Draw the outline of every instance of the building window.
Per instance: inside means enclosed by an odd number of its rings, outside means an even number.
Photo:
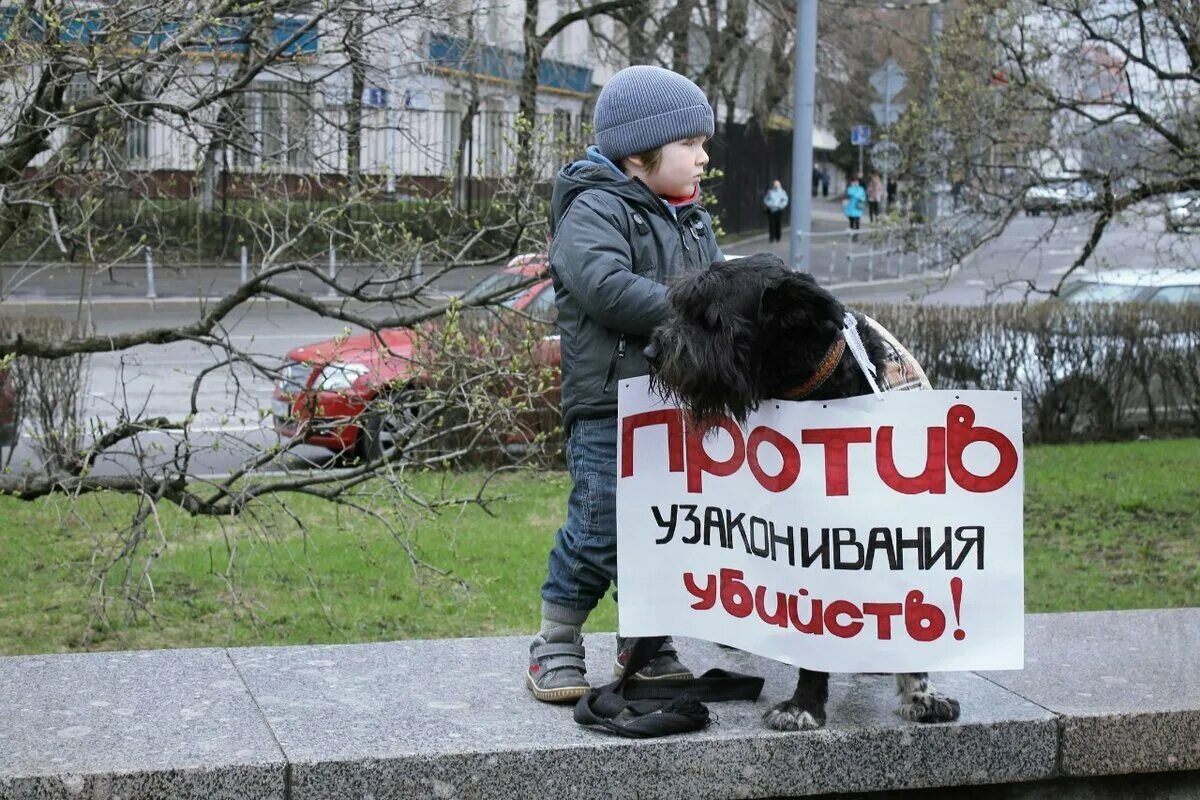
[[[561,145],[569,143],[572,133],[571,114],[569,110],[560,108],[553,111],[553,131],[554,141],[556,145]]]
[[[87,73],[78,73],[73,75],[64,92],[64,99],[68,106],[68,112],[71,106],[96,94],[96,87]]]
[[[309,86],[293,82],[263,82],[255,85],[242,95],[231,136],[234,165],[242,167],[283,167],[301,169],[311,167],[313,159],[312,140],[315,112],[313,106],[313,94]]]
[[[443,130],[442,140],[443,144],[443,172],[448,174],[454,170],[461,141],[461,127],[463,116],[462,101],[460,95],[448,93],[445,97],[442,126]]]
[[[87,73],[78,73],[73,75],[64,92],[64,111],[69,122],[77,123],[82,122],[82,118],[77,116],[76,105],[96,95],[96,87]],[[75,167],[87,170],[92,164],[92,149],[91,142],[83,142],[75,154]]]
[[[503,0],[491,0],[491,4],[488,6],[487,11],[486,23],[487,27],[486,34],[486,39],[488,43],[494,45],[499,44],[501,13],[502,13],[501,4]]]
[[[561,31],[554,39],[551,43],[551,56],[556,59],[562,60],[566,53],[566,41],[569,29],[574,26],[568,26],[568,28]],[[554,16],[553,21],[556,21],[568,13],[566,0],[557,0],[554,4]]]
[[[149,138],[150,124],[148,120],[134,119],[127,119],[124,124],[124,156],[127,162],[146,162],[149,158]]]
[[[506,144],[505,139],[505,111],[502,103],[497,101],[489,101],[486,106],[484,130],[484,175],[488,177],[497,177],[501,175],[505,159]]]

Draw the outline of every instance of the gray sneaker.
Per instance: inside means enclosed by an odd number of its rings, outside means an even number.
[[[654,680],[672,678],[690,678],[694,677],[692,672],[678,660],[678,655],[671,638],[667,636],[657,652],[641,670],[631,676],[631,680]],[[631,656],[635,639],[628,639],[617,636],[617,655],[613,674],[618,678],[623,676],[626,664]]]
[[[527,674],[527,685],[534,697],[542,702],[561,703],[574,702],[587,693],[591,688],[584,676],[585,672],[585,653],[581,636],[574,637],[574,641],[549,641],[539,634],[530,645],[530,662]],[[551,634],[550,638],[560,638]]]

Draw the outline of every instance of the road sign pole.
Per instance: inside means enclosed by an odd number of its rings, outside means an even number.
[[[891,105],[891,72],[889,70],[885,78],[885,91],[883,96],[885,120],[890,121]],[[881,213],[886,215],[891,200],[888,189],[888,171],[884,170],[882,175],[883,185],[883,191],[881,209]]]
[[[906,103],[897,101],[896,97],[907,86],[907,77],[902,68],[889,56],[880,68],[870,75],[869,82],[881,99],[883,103],[871,103],[871,109],[882,132],[879,141],[872,147],[872,158],[873,170],[882,173],[885,190],[881,209],[886,212],[893,198],[889,197],[886,191],[890,176],[899,169],[902,155],[894,144],[888,140],[886,132],[905,109]]]
[[[862,175],[864,170],[864,147],[860,139],[860,143],[858,147],[858,171],[859,175]]]
[[[890,125],[891,103],[892,96],[891,85],[892,71],[887,69],[884,80],[885,88],[883,93],[884,113],[884,131]],[[888,190],[888,173],[885,169],[882,176],[883,184],[883,191],[881,209],[881,213],[886,215],[888,211],[888,207],[891,199]],[[881,133],[881,137],[887,134]]]
[[[940,4],[933,4],[930,9],[929,24],[930,70],[926,99],[928,112],[931,120],[936,124],[936,100],[938,92],[940,65],[940,42],[943,24],[942,9]],[[924,195],[925,201],[924,220],[927,224],[932,222],[937,218],[939,199],[936,185],[935,168],[941,174],[940,167],[934,163],[935,154],[931,135],[930,141],[926,143],[924,175],[925,180]],[[938,154],[939,159],[944,165],[944,159]]]
[[[796,0],[796,34],[794,90],[792,197],[790,220],[790,268],[812,272],[810,258],[811,200],[808,184],[811,180],[813,161],[813,135],[815,92],[817,10],[817,0]]]

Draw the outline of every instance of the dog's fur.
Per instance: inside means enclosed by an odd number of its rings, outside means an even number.
[[[780,259],[767,253],[713,264],[706,270],[685,276],[670,288],[669,297],[675,316],[654,332],[647,354],[650,361],[652,386],[662,395],[678,401],[695,424],[704,426],[725,415],[741,422],[766,399],[780,397],[813,375],[844,324],[845,307],[807,274],[788,270]],[[817,729],[825,724],[829,674],[801,669],[793,698],[774,706],[763,716],[768,726],[780,730]],[[934,690],[924,672],[896,675],[900,717],[919,722],[943,722],[959,718],[959,702]],[[834,399],[872,393],[868,380],[847,350],[828,379],[804,399]],[[876,369],[883,370],[887,347],[877,332],[856,313],[858,332]]]

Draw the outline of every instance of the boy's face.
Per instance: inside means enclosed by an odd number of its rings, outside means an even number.
[[[704,149],[705,137],[695,137],[688,139],[669,143],[663,147],[658,169],[652,174],[638,175],[652,191],[661,196],[678,197],[691,197],[709,159]]]

